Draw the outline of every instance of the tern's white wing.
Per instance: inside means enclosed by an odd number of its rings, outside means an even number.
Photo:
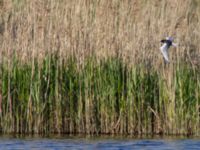
[[[166,40],[168,40],[172,42],[174,39],[173,37],[166,37]]]
[[[160,50],[165,60],[165,61],[169,63],[168,51],[168,47],[166,43],[164,43],[160,48]]]
[[[172,46],[177,47],[178,45],[178,43],[172,43]]]

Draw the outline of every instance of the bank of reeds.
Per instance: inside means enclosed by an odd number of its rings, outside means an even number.
[[[65,0],[54,1],[48,0],[39,0],[35,1],[27,0],[2,0],[0,4],[1,17],[0,22],[0,44],[1,48],[0,65],[1,69],[0,98],[0,130],[4,133],[100,133],[159,134],[194,134],[199,135],[200,65],[199,53],[200,27],[199,0],[147,1],[145,0],[125,1],[117,0]],[[166,66],[162,63],[162,57],[159,51],[159,39],[169,35],[174,36],[179,45],[177,49],[170,49],[170,64]]]
[[[33,68],[31,63],[22,64],[15,59],[10,67],[3,65],[2,86],[1,117],[1,128],[2,132],[32,133],[47,133],[51,132],[68,133],[107,133],[152,134],[199,134],[199,116],[200,84],[200,74],[199,70],[193,70],[190,65],[178,65],[173,68],[173,76],[167,71],[171,68],[167,68],[164,72],[169,73],[170,79],[161,72],[143,65],[134,66],[129,66],[118,58],[110,58],[97,62],[95,58],[90,58],[86,60],[84,66],[80,69],[77,64],[76,60],[72,58],[65,63],[61,63],[56,55],[50,55],[43,60],[41,67],[36,60]]]

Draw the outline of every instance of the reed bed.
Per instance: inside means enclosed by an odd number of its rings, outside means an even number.
[[[172,83],[169,84],[167,80],[162,73],[144,66],[131,67],[126,65],[121,59],[115,58],[111,58],[97,62],[95,58],[89,58],[85,63],[82,69],[78,69],[76,60],[71,58],[66,64],[59,64],[59,59],[54,55],[49,55],[42,63],[40,67],[36,60],[34,66],[34,72],[31,64],[20,64],[15,58],[12,67],[3,66],[2,85],[2,91],[3,99],[1,105],[1,124],[2,132],[31,133],[74,133],[103,134],[119,133],[136,134],[186,134],[199,133],[199,97],[200,87],[199,80],[200,74],[199,70],[194,71],[191,66],[185,65],[177,66],[174,71],[174,75],[171,77]]]
[[[118,0],[61,0],[57,1],[47,0],[39,0],[35,1],[29,0],[2,0],[0,4],[1,17],[0,22],[0,43],[1,47],[0,64],[0,80],[0,132],[5,133],[71,133],[104,134],[172,134],[199,135],[200,71],[200,48],[199,44],[200,36],[200,4],[198,0],[168,0],[154,1],[138,0],[132,1],[126,0],[122,1]],[[159,39],[169,35],[174,36],[179,47],[170,49],[170,58],[172,62],[168,65],[164,65],[159,49]]]

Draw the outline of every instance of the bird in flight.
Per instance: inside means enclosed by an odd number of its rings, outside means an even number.
[[[170,62],[169,59],[169,55],[168,51],[171,46],[177,47],[176,46],[178,45],[174,43],[173,42],[174,38],[172,37],[166,37],[166,39],[161,40],[162,46],[161,45],[160,50],[163,56],[165,63],[169,63]]]

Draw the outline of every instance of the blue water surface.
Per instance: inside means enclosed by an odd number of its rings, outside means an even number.
[[[0,149],[5,150],[29,150],[27,149],[36,150],[90,150],[143,150],[196,150],[200,149],[200,140],[196,138],[197,139],[185,139],[187,138],[179,139],[127,139],[119,138],[121,139],[105,138],[81,138],[77,137],[55,138],[41,138],[35,137],[30,138],[4,137],[0,137]]]

